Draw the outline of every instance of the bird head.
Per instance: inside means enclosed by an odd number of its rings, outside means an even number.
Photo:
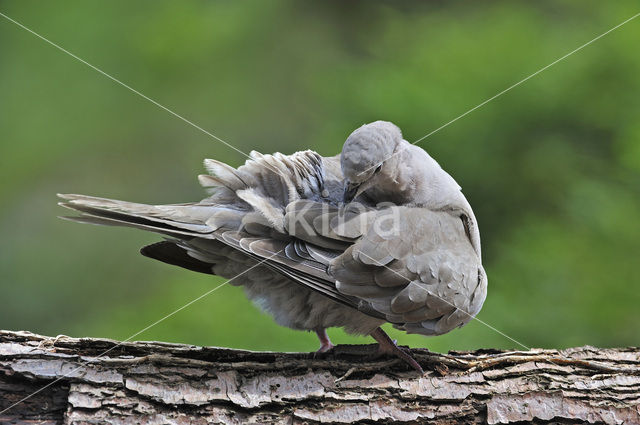
[[[377,181],[385,174],[388,178],[391,170],[388,170],[390,160],[402,139],[402,134],[399,128],[390,122],[384,121],[377,121],[364,125],[352,132],[344,143],[341,155],[341,168],[345,179],[344,198],[345,203],[349,202],[370,188],[376,185]]]

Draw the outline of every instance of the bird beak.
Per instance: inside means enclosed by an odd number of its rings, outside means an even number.
[[[344,187],[343,201],[344,203],[348,203],[352,201],[356,195],[357,194],[360,183],[352,183],[348,181],[346,181],[345,188]]]

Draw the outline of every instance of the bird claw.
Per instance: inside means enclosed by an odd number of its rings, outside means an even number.
[[[330,342],[327,344],[322,344],[318,350],[315,352],[318,354],[326,353],[334,349],[336,347],[331,343]]]
[[[378,351],[379,355],[384,355],[388,354],[396,356],[402,360],[414,369],[421,375],[423,375],[424,371],[418,363],[405,349],[398,347],[395,340],[391,340],[389,336],[380,328],[378,328],[370,335],[379,342]]]
[[[315,359],[319,355],[325,354],[333,351],[335,347],[333,344],[329,343],[330,344],[323,344],[317,351],[310,353],[312,358]]]

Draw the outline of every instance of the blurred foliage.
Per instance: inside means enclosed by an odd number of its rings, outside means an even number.
[[[75,1],[65,2],[0,1],[1,11],[242,150],[294,152],[308,147],[328,156],[337,153],[347,135],[361,124],[382,118],[399,124],[409,142],[417,139],[638,12],[637,1],[442,2],[338,1],[323,2]],[[636,19],[419,143],[460,182],[479,219],[490,292],[479,319],[529,347],[562,347],[587,344],[603,346],[639,345],[640,171],[640,21]],[[244,157],[0,17],[0,235],[0,327],[45,333],[124,339],[223,282],[145,259],[136,249],[159,238],[133,230],[76,225],[57,219],[56,192],[75,192],[152,203],[196,201],[204,195],[194,176],[202,172],[201,159],[210,156],[239,166]],[[224,286],[139,335],[135,338],[268,350],[315,350],[315,335],[281,328],[247,301],[239,288]],[[476,320],[462,329],[434,339],[393,332],[400,343],[440,350],[519,346],[515,342]],[[338,342],[368,342],[333,329],[329,334]]]

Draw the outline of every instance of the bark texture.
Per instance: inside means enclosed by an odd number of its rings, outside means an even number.
[[[422,377],[395,358],[365,358],[353,352],[353,346],[339,346],[336,352],[314,356],[304,353],[251,352],[230,349],[151,342],[119,342],[105,339],[57,337],[51,338],[24,332],[0,331],[0,423],[92,424],[99,423],[121,424],[130,423],[152,424],[271,423],[279,424],[318,423],[427,423],[431,424],[568,423],[640,424],[640,348],[600,349],[587,346],[565,350],[500,351],[492,350],[439,354],[413,348],[412,354],[427,372]],[[38,390],[36,394],[7,410],[11,406]]]

